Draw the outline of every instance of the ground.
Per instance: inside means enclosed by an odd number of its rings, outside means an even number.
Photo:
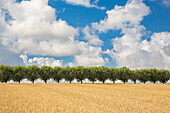
[[[39,83],[33,84],[27,83],[17,84],[11,83],[6,84],[2,83],[0,85],[0,113],[26,113],[30,112],[33,113],[60,113],[58,112],[65,113],[106,113],[124,113],[122,112],[133,113],[131,112],[140,113],[166,113],[170,112],[170,84],[104,84],[106,85],[100,84],[68,84],[60,83],[62,84],[51,83],[45,84]]]

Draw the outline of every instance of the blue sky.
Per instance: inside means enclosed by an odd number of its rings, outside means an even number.
[[[170,42],[170,0],[79,0],[81,1],[73,0],[24,0],[26,1],[18,0],[13,0],[9,1],[3,0],[0,3],[0,36],[1,46],[0,63],[2,64],[19,65],[30,65],[35,64],[41,66],[41,65],[60,66],[75,66],[79,65],[90,66],[99,66],[103,65],[111,67],[115,67],[126,66],[132,68],[170,68]]]

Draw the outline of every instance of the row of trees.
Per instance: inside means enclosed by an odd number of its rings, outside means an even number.
[[[138,79],[141,82],[145,83],[149,81],[154,83],[158,81],[162,83],[166,83],[170,78],[170,73],[168,70],[160,69],[147,69],[133,70],[129,70],[131,69],[125,67],[117,68],[110,68],[102,66],[100,67],[85,67],[81,66],[73,67],[55,67],[53,68],[49,66],[45,66],[39,67],[35,65],[29,66],[28,67],[22,66],[18,66],[0,65],[0,82],[4,82],[6,83],[11,80],[15,81],[20,83],[20,81],[26,78],[27,79],[33,83],[34,83],[35,80],[40,79],[47,83],[47,80],[52,79],[59,83],[61,79],[65,79],[65,80],[70,82],[70,83],[75,79],[79,82],[83,83],[83,80],[87,79],[93,83],[98,80],[102,82],[103,84],[107,80],[111,80],[114,84],[116,80],[120,80],[124,83],[126,83],[129,79],[133,81],[135,84]]]

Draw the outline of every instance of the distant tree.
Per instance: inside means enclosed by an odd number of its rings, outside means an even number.
[[[109,79],[109,71],[108,67],[100,66],[102,67],[98,67],[97,72],[97,79],[102,82],[105,83],[106,80]]]
[[[114,84],[117,78],[117,75],[118,69],[116,68],[110,68],[108,69],[109,73],[108,71],[109,79],[110,80],[111,80]]]
[[[158,71],[157,69],[150,69],[150,81],[154,83],[154,84],[157,83],[155,82],[159,80]]]
[[[159,71],[158,69],[158,74],[159,78],[158,78],[161,83],[165,84],[170,78],[170,72],[168,70],[160,69]]]
[[[32,82],[33,84],[34,82],[34,81],[38,79],[40,74],[40,68],[36,65],[31,65],[33,66],[29,66],[28,65],[27,70],[26,78]]]
[[[76,78],[79,83],[79,80],[82,84],[83,82],[83,80],[86,79],[88,74],[88,70],[83,66],[78,66],[75,68],[76,74]]]
[[[11,66],[7,65],[0,65],[0,82],[3,82],[1,83],[5,82],[6,83],[11,80],[12,74],[13,74],[13,70]]]
[[[88,70],[88,74],[87,78],[90,82],[91,80],[93,84],[97,79],[97,67],[87,67],[86,69]]]
[[[144,84],[148,81],[150,80],[150,70],[148,69],[139,69],[141,70],[136,70],[137,72],[136,71],[137,75],[138,73],[139,81],[144,83]]]
[[[130,78],[134,83],[135,85],[137,80],[138,78],[139,80],[138,72],[137,71],[139,70],[130,70]]]
[[[47,80],[50,79],[53,73],[53,68],[49,66],[41,66],[40,71],[40,76],[41,80],[43,80],[46,84],[47,82]]]
[[[119,69],[118,73],[119,71],[118,76],[119,81],[120,80],[125,84],[128,80],[130,75],[130,71],[129,68],[123,67],[119,68]]]
[[[74,67],[70,67],[68,66],[64,68],[63,71],[64,76],[65,80],[70,82],[71,84],[74,79],[75,79],[76,75],[76,68]]]
[[[14,72],[13,70],[14,74],[13,75],[13,79],[15,82],[19,82],[20,84],[20,81],[24,79],[26,76],[26,72],[27,74],[26,70],[27,71],[25,66],[23,66],[17,65],[19,66],[14,66],[13,68]]]
[[[63,68],[58,66],[56,67],[54,67],[53,71],[54,69],[53,73],[54,72],[52,76],[53,79],[59,83],[61,79],[65,78],[63,76]]]

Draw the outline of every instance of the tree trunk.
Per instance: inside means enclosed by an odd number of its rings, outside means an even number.
[[[115,81],[112,82],[115,84]]]
[[[126,83],[124,80],[124,85]]]
[[[47,83],[47,80],[44,80],[45,83]]]
[[[94,84],[94,81],[91,82]]]
[[[105,80],[103,80],[103,85],[105,82]]]
[[[7,83],[7,81],[4,82]]]
[[[72,82],[70,79],[70,84]]]
[[[134,84],[136,84],[136,80],[134,80]]]
[[[59,80],[56,81],[59,83]]]
[[[20,83],[20,79],[18,82]]]
[[[144,83],[145,85],[145,80]]]
[[[82,79],[81,81],[81,85],[83,83]]]
[[[34,80],[31,82],[34,83]]]
[[[155,81],[153,81],[154,83],[155,85]]]

